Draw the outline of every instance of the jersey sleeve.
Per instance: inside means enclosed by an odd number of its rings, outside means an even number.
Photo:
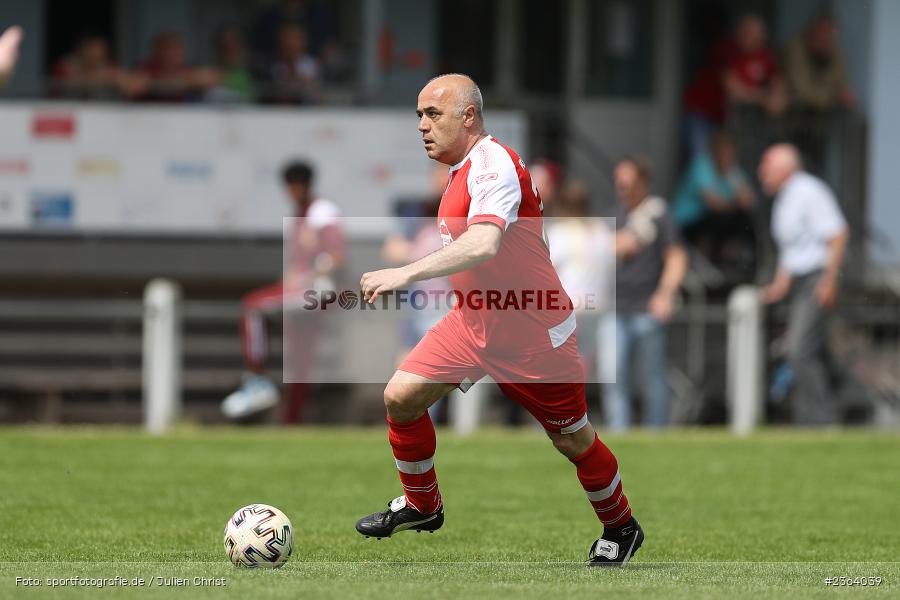
[[[469,172],[467,184],[471,200],[466,225],[482,222],[493,223],[505,231],[509,225],[517,220],[522,198],[522,194],[517,170],[510,156],[502,151],[491,151],[483,156],[473,157],[473,164]]]

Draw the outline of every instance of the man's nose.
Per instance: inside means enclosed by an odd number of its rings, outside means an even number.
[[[426,132],[430,129],[430,125],[427,119],[424,115],[419,119],[418,130],[421,132]]]

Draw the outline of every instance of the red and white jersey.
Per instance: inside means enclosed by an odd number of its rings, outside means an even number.
[[[456,309],[461,310],[475,346],[492,352],[507,355],[548,351],[561,345],[575,332],[575,320],[571,301],[562,286],[551,261],[543,230],[543,208],[539,194],[523,161],[514,151],[488,136],[477,143],[463,160],[450,168],[449,181],[442,198],[437,219],[444,246],[450,244],[475,223],[493,223],[504,231],[500,249],[495,257],[472,268],[448,277],[459,298]]]

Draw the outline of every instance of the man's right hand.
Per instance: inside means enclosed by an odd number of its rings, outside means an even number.
[[[790,291],[791,285],[791,278],[789,274],[784,272],[779,272],[770,284],[763,290],[762,299],[765,304],[773,304],[781,301],[787,296]]]

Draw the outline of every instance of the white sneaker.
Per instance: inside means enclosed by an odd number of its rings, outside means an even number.
[[[226,397],[222,404],[222,411],[226,417],[233,419],[239,419],[271,408],[278,404],[280,396],[277,386],[269,379],[260,375],[250,375],[245,378],[240,388]]]

